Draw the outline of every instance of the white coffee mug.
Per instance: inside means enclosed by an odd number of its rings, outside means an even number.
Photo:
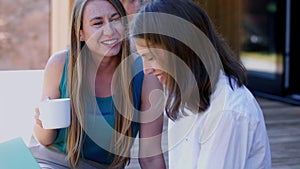
[[[40,115],[39,117],[42,122],[43,128],[46,129],[52,129],[65,128],[69,126],[70,124],[71,119],[70,102],[70,98],[61,98],[57,99],[47,99],[42,101],[39,106]]]

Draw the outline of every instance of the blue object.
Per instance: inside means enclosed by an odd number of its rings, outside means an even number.
[[[32,155],[30,151],[24,142],[22,138],[17,138],[1,143],[0,144],[0,168],[3,169],[40,169],[39,165],[38,164]]]

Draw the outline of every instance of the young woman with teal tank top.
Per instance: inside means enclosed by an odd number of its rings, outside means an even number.
[[[108,164],[112,163],[113,157],[107,150],[103,149],[97,145],[94,141],[87,136],[85,139],[83,147],[83,156],[86,158],[91,159],[100,163],[108,165]],[[105,119],[111,127],[114,127],[114,115],[113,98],[110,96],[102,98],[96,97],[97,103],[101,112]],[[133,79],[133,90],[132,88],[133,96],[133,101],[135,109],[140,110],[142,86],[144,75],[143,71],[138,73]],[[68,83],[67,77],[68,67],[67,62],[68,56],[67,56],[62,75],[62,80],[61,78],[60,86],[61,98],[68,98],[69,96],[67,86],[68,88],[67,81]],[[63,152],[66,152],[66,143],[64,139],[66,136],[67,129],[58,129],[58,135],[53,144],[56,148]],[[133,121],[132,126],[132,137],[136,137],[139,130],[139,124]],[[134,63],[133,68],[140,67],[142,66],[142,62],[141,58],[137,58]],[[109,137],[113,133],[105,133],[104,136]],[[137,113],[139,112],[134,112]]]
[[[130,55],[129,39],[125,37],[127,30],[127,22],[125,10],[119,0],[76,0],[73,7],[70,31],[70,45],[68,49],[55,53],[49,60],[45,68],[44,79],[41,100],[47,97],[51,99],[71,97],[71,124],[68,128],[54,129],[43,129],[42,122],[39,118],[39,108],[36,109],[33,143],[29,148],[42,168],[82,168],[86,169],[101,168],[125,168],[131,159],[130,149],[135,138],[139,139],[139,157],[140,168],[166,168],[161,147],[161,137],[163,122],[163,109],[159,108],[158,103],[152,103],[153,100],[159,100],[158,95],[151,93],[155,90],[162,90],[162,87],[155,76],[149,75],[144,75],[141,58]]]

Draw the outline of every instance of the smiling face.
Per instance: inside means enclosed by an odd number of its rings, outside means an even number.
[[[135,42],[137,51],[142,57],[144,69],[144,73],[147,74],[152,74],[156,76],[159,80],[160,82],[164,84],[166,79],[168,75],[166,72],[168,72],[167,69],[168,57],[166,51],[162,46],[158,45],[151,45],[147,46],[147,44],[145,40],[141,38],[135,38]]]
[[[94,54],[108,56],[108,57],[117,55],[120,51],[124,34],[124,27],[122,23],[120,14],[117,11],[108,1],[104,0],[92,0],[87,3],[84,9],[83,14],[83,19],[82,28],[80,31],[80,40],[85,41],[88,47]]]

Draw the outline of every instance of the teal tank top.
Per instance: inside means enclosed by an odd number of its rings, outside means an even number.
[[[95,161],[99,163],[108,165],[111,164],[114,158],[114,154],[111,153],[97,145],[86,133],[84,136],[82,151],[82,157],[89,160]],[[132,86],[133,94],[134,107],[136,110],[140,110],[141,104],[141,98],[142,86],[144,75],[142,67],[142,60],[139,56],[135,61],[132,68],[133,74],[136,74],[133,80]],[[115,117],[114,119],[115,113],[113,103],[113,99],[110,95],[110,97],[101,98],[97,97],[96,98],[97,103],[102,115],[108,124],[114,129]],[[56,148],[65,153],[66,153],[67,131],[67,127],[62,129],[58,129],[58,134],[53,144]],[[61,98],[69,97],[68,90],[68,79],[67,75],[68,69],[68,54],[64,66],[64,67],[60,84],[60,88]],[[136,137],[140,127],[139,123],[132,122],[132,133],[133,133],[132,137]],[[104,132],[103,135],[104,137],[108,136],[104,139],[111,141],[113,133]],[[138,113],[137,111],[133,113]]]

